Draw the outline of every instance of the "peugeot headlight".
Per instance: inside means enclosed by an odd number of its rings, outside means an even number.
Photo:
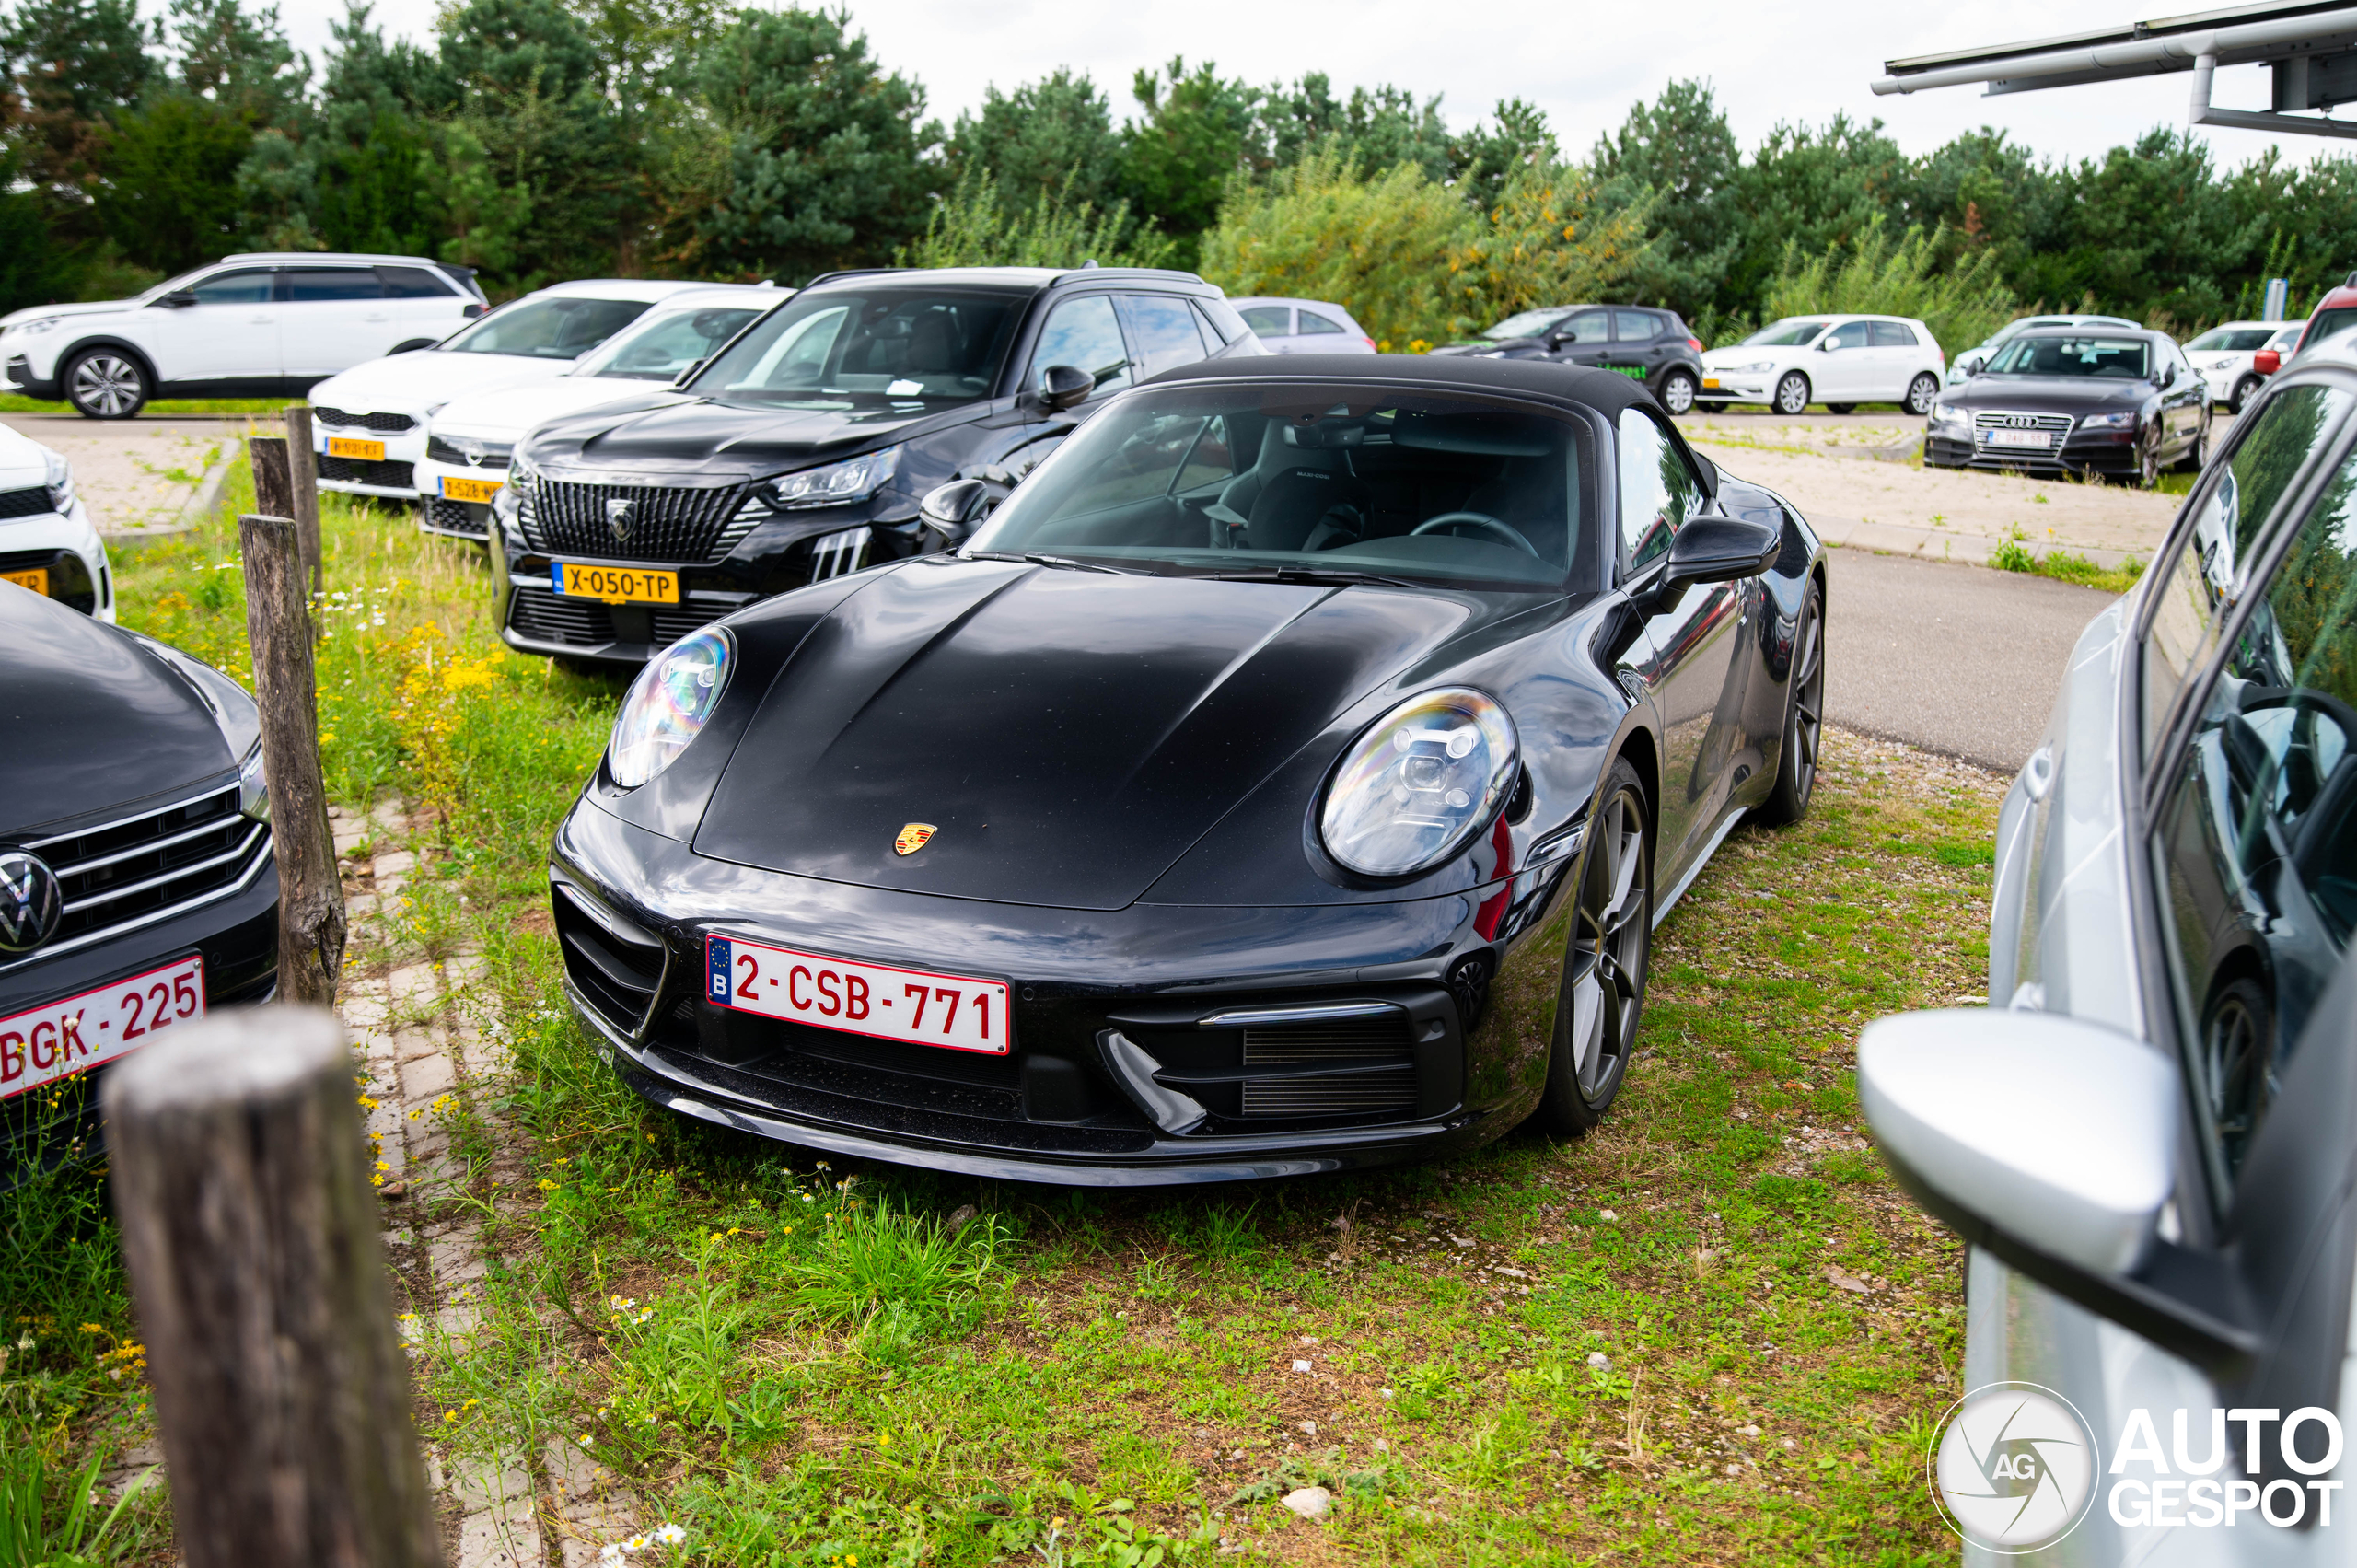
[[[530,493],[541,477],[538,465],[519,447],[512,455],[504,490],[511,490],[522,494]]]
[[[242,762],[238,778],[239,809],[246,816],[260,820],[267,820],[270,816],[270,805],[261,749],[258,739]]]
[[[1511,718],[1492,698],[1469,688],[1445,688],[1419,695],[1397,706],[1360,736],[1329,784],[1319,818],[1320,837],[1329,854],[1348,869],[1371,877],[1398,877],[1427,869],[1457,853],[1490,819],[1510,788],[1518,762],[1517,738]]]
[[[761,490],[770,505],[783,510],[837,505],[865,499],[894,476],[902,448],[897,446],[820,467],[783,475],[767,482]]]
[[[74,497],[72,469],[67,459],[55,451],[42,447],[45,470],[44,483],[53,509],[61,514],[70,509]]]
[[[634,788],[656,777],[696,738],[721,700],[733,663],[733,643],[726,631],[715,628],[695,633],[656,656],[634,680],[621,707],[608,748],[608,767],[615,784],[623,788]]]
[[[2117,412],[2084,415],[2079,423],[2080,429],[2107,429],[2124,430],[2135,428],[2139,421],[2138,412],[2131,411]]]
[[[52,331],[60,324],[62,318],[55,316],[37,318],[13,325],[8,330],[9,335],[42,335]]]

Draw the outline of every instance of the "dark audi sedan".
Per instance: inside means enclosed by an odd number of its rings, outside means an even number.
[[[267,999],[275,985],[277,889],[254,703],[239,687],[196,659],[11,585],[0,584],[0,1187],[29,1166],[52,1165],[90,1150],[98,1104],[87,1074],[213,1007]]]
[[[1211,358],[1267,353],[1217,289],[1190,273],[1092,268],[871,271],[823,276],[750,326],[677,386],[548,422],[520,448],[493,507],[493,561],[503,637],[519,651],[629,665],[757,598],[930,549],[917,514],[922,496],[948,480],[973,480],[999,496],[1118,392],[1157,372]]]
[[[1813,793],[1824,679],[1822,551],[1796,512],[1693,455],[1653,400],[1625,377],[1536,363],[1308,355],[1191,366],[1116,398],[968,535],[975,489],[954,483],[926,500],[926,517],[957,547],[807,585],[699,631],[648,663],[624,700],[604,761],[557,832],[550,872],[569,997],[633,1088],[686,1115],[808,1145],[993,1176],[1087,1184],[1202,1182],[1378,1164],[1480,1145],[1536,1115],[1562,1132],[1593,1127],[1615,1099],[1639,1028],[1653,928],[1737,821],[1801,818]]]
[[[2199,471],[2208,454],[2211,411],[2204,384],[2166,333],[2142,330],[2079,329],[2026,331],[1998,349],[1969,380],[1944,389],[1929,413],[1924,457],[1931,466],[2107,475],[2151,486],[2166,465]]]

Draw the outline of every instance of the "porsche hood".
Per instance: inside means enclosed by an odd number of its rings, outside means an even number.
[[[1388,590],[1119,575],[992,563],[924,561],[882,575],[820,621],[780,670],[718,784],[694,842],[701,855],[860,886],[1006,902],[1113,911],[1134,902],[1203,832],[1366,691],[1461,632],[1480,611],[1466,597]]]

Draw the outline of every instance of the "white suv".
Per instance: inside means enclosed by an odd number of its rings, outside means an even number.
[[[1927,326],[1918,319],[1830,313],[1777,320],[1736,345],[1713,349],[1702,355],[1703,377],[1697,406],[1713,412],[1731,402],[1765,403],[1785,415],[1799,415],[1814,401],[1840,415],[1863,402],[1898,403],[1917,418],[1926,415],[1940,389],[1945,366],[1942,350]]]
[[[319,380],[366,360],[439,341],[487,308],[470,270],[413,257],[298,252],[238,254],[160,284],[133,299],[33,308],[0,317],[0,346],[8,382],[29,397],[66,401],[87,417],[129,419],[155,397],[299,397]]]

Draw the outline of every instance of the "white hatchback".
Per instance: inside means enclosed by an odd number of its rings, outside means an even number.
[[[2253,365],[2258,352],[2270,348],[2288,358],[2306,324],[2305,319],[2284,322],[2234,321],[2212,328],[2183,345],[2185,355],[2204,380],[2210,400],[2236,414],[2266,378]]]
[[[355,366],[312,388],[314,445],[321,489],[400,500],[420,499],[414,469],[425,457],[427,421],[447,402],[460,395],[558,378],[579,358],[671,295],[711,285],[666,280],[603,279],[558,284],[504,305],[446,341]]]
[[[6,425],[0,425],[0,580],[59,601],[110,624],[116,620],[110,565],[104,544],[82,501],[75,495],[70,463],[61,454]]]
[[[66,401],[87,418],[130,419],[154,398],[299,397],[321,379],[366,360],[438,341],[486,308],[470,270],[412,257],[297,252],[237,254],[156,285],[132,299],[32,308],[0,317],[0,346],[8,382],[29,397]]]
[[[1919,417],[1926,414],[1941,387],[1945,358],[1928,327],[1922,320],[1879,316],[1826,314],[1776,320],[1736,345],[1713,349],[1702,354],[1703,380],[1697,405],[1709,412],[1731,403],[1766,404],[1782,413],[1797,416],[1815,401],[1840,414],[1865,402],[1897,403]]]
[[[545,420],[641,393],[671,383],[795,291],[762,285],[708,285],[672,295],[552,379],[470,394],[447,403],[428,423],[425,458],[415,469],[415,485],[424,502],[418,526],[428,532],[479,540],[487,539],[491,502],[504,482],[515,446]]]

